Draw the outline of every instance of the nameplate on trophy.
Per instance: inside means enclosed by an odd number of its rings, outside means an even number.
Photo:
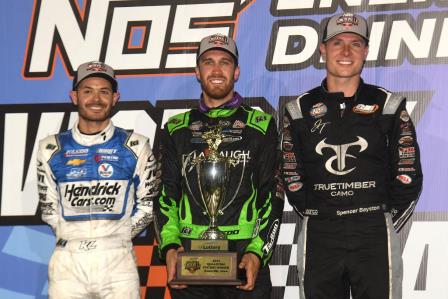
[[[206,251],[192,251],[190,252],[179,252],[178,257],[176,273],[176,279],[170,282],[172,284],[203,285],[240,285],[242,284],[241,280],[237,279],[237,256],[236,252]]]

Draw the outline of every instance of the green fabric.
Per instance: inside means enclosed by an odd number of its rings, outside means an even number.
[[[248,111],[248,117],[246,122],[247,126],[251,127],[259,131],[264,135],[266,134],[272,116],[269,114],[256,109],[254,109]]]
[[[212,109],[205,113],[208,117],[213,118],[224,118],[232,116],[236,111],[237,111],[238,107],[236,108],[231,108],[233,109],[225,108],[218,108]]]
[[[178,214],[178,208],[175,201],[171,198],[167,198],[163,187],[159,200],[161,212],[163,214],[169,219],[167,223],[162,227],[160,234],[161,244],[159,246],[161,251],[164,247],[169,244],[177,244],[181,245],[181,241],[179,237]],[[164,199],[168,199],[170,204],[166,203]]]
[[[188,112],[178,114],[171,117],[169,119],[166,125],[167,128],[170,135],[175,131],[181,128],[188,127],[189,123],[189,121],[190,111],[186,111]]]
[[[255,238],[253,238],[249,245],[246,248],[246,252],[252,252],[257,253],[261,258],[262,256],[262,265],[265,266],[267,262],[270,258],[272,254],[272,252],[267,256],[264,255],[262,249],[264,245],[264,241],[259,237],[259,233]],[[263,215],[259,215],[261,220],[260,229],[259,227],[259,232],[263,231],[266,227],[268,223],[268,218],[271,212],[272,208],[271,197],[271,193],[269,193],[269,195],[264,204],[258,213],[262,213],[264,209],[265,211]]]

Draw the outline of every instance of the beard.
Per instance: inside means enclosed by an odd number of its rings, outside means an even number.
[[[103,104],[99,104],[100,105],[101,105],[103,109],[97,112],[93,112],[93,111],[89,109],[89,104],[85,106],[78,106],[78,113],[79,117],[87,121],[91,121],[102,122],[107,120],[110,116],[112,112],[112,106],[107,105]]]
[[[201,84],[202,91],[206,94],[212,99],[217,100],[222,100],[232,92],[234,88],[234,81],[233,76],[224,82],[226,82],[227,83],[222,86],[215,86],[211,84],[206,80],[201,80],[200,84]]]

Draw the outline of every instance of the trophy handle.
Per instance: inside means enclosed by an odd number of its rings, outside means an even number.
[[[195,158],[192,162],[191,156],[188,156],[182,166],[182,175],[186,184],[186,186],[192,198],[197,205],[200,206],[199,202],[195,197],[192,191],[189,183],[187,174],[186,167],[192,165],[190,166],[195,166],[198,162],[198,158]],[[205,211],[204,214],[206,214]]]
[[[221,209],[218,211],[221,213],[234,201],[238,193],[241,186],[245,171],[246,161],[246,157],[247,156],[243,155],[243,167],[238,185],[236,190],[231,200]],[[236,165],[239,163],[233,163]],[[241,159],[237,159],[239,160]],[[236,161],[238,162],[240,161]]]

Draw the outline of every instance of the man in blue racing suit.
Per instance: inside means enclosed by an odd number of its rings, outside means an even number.
[[[56,247],[49,264],[49,298],[58,299],[71,298],[125,298],[140,299],[139,279],[131,239],[144,229],[152,220],[153,198],[158,194],[158,171],[156,161],[150,147],[148,138],[114,126],[110,119],[111,110],[118,101],[119,95],[113,69],[102,62],[88,62],[79,66],[73,82],[73,90],[70,95],[73,103],[78,109],[79,118],[71,130],[58,134],[49,136],[40,141],[37,160],[38,187],[42,219],[52,227],[57,239]]]

